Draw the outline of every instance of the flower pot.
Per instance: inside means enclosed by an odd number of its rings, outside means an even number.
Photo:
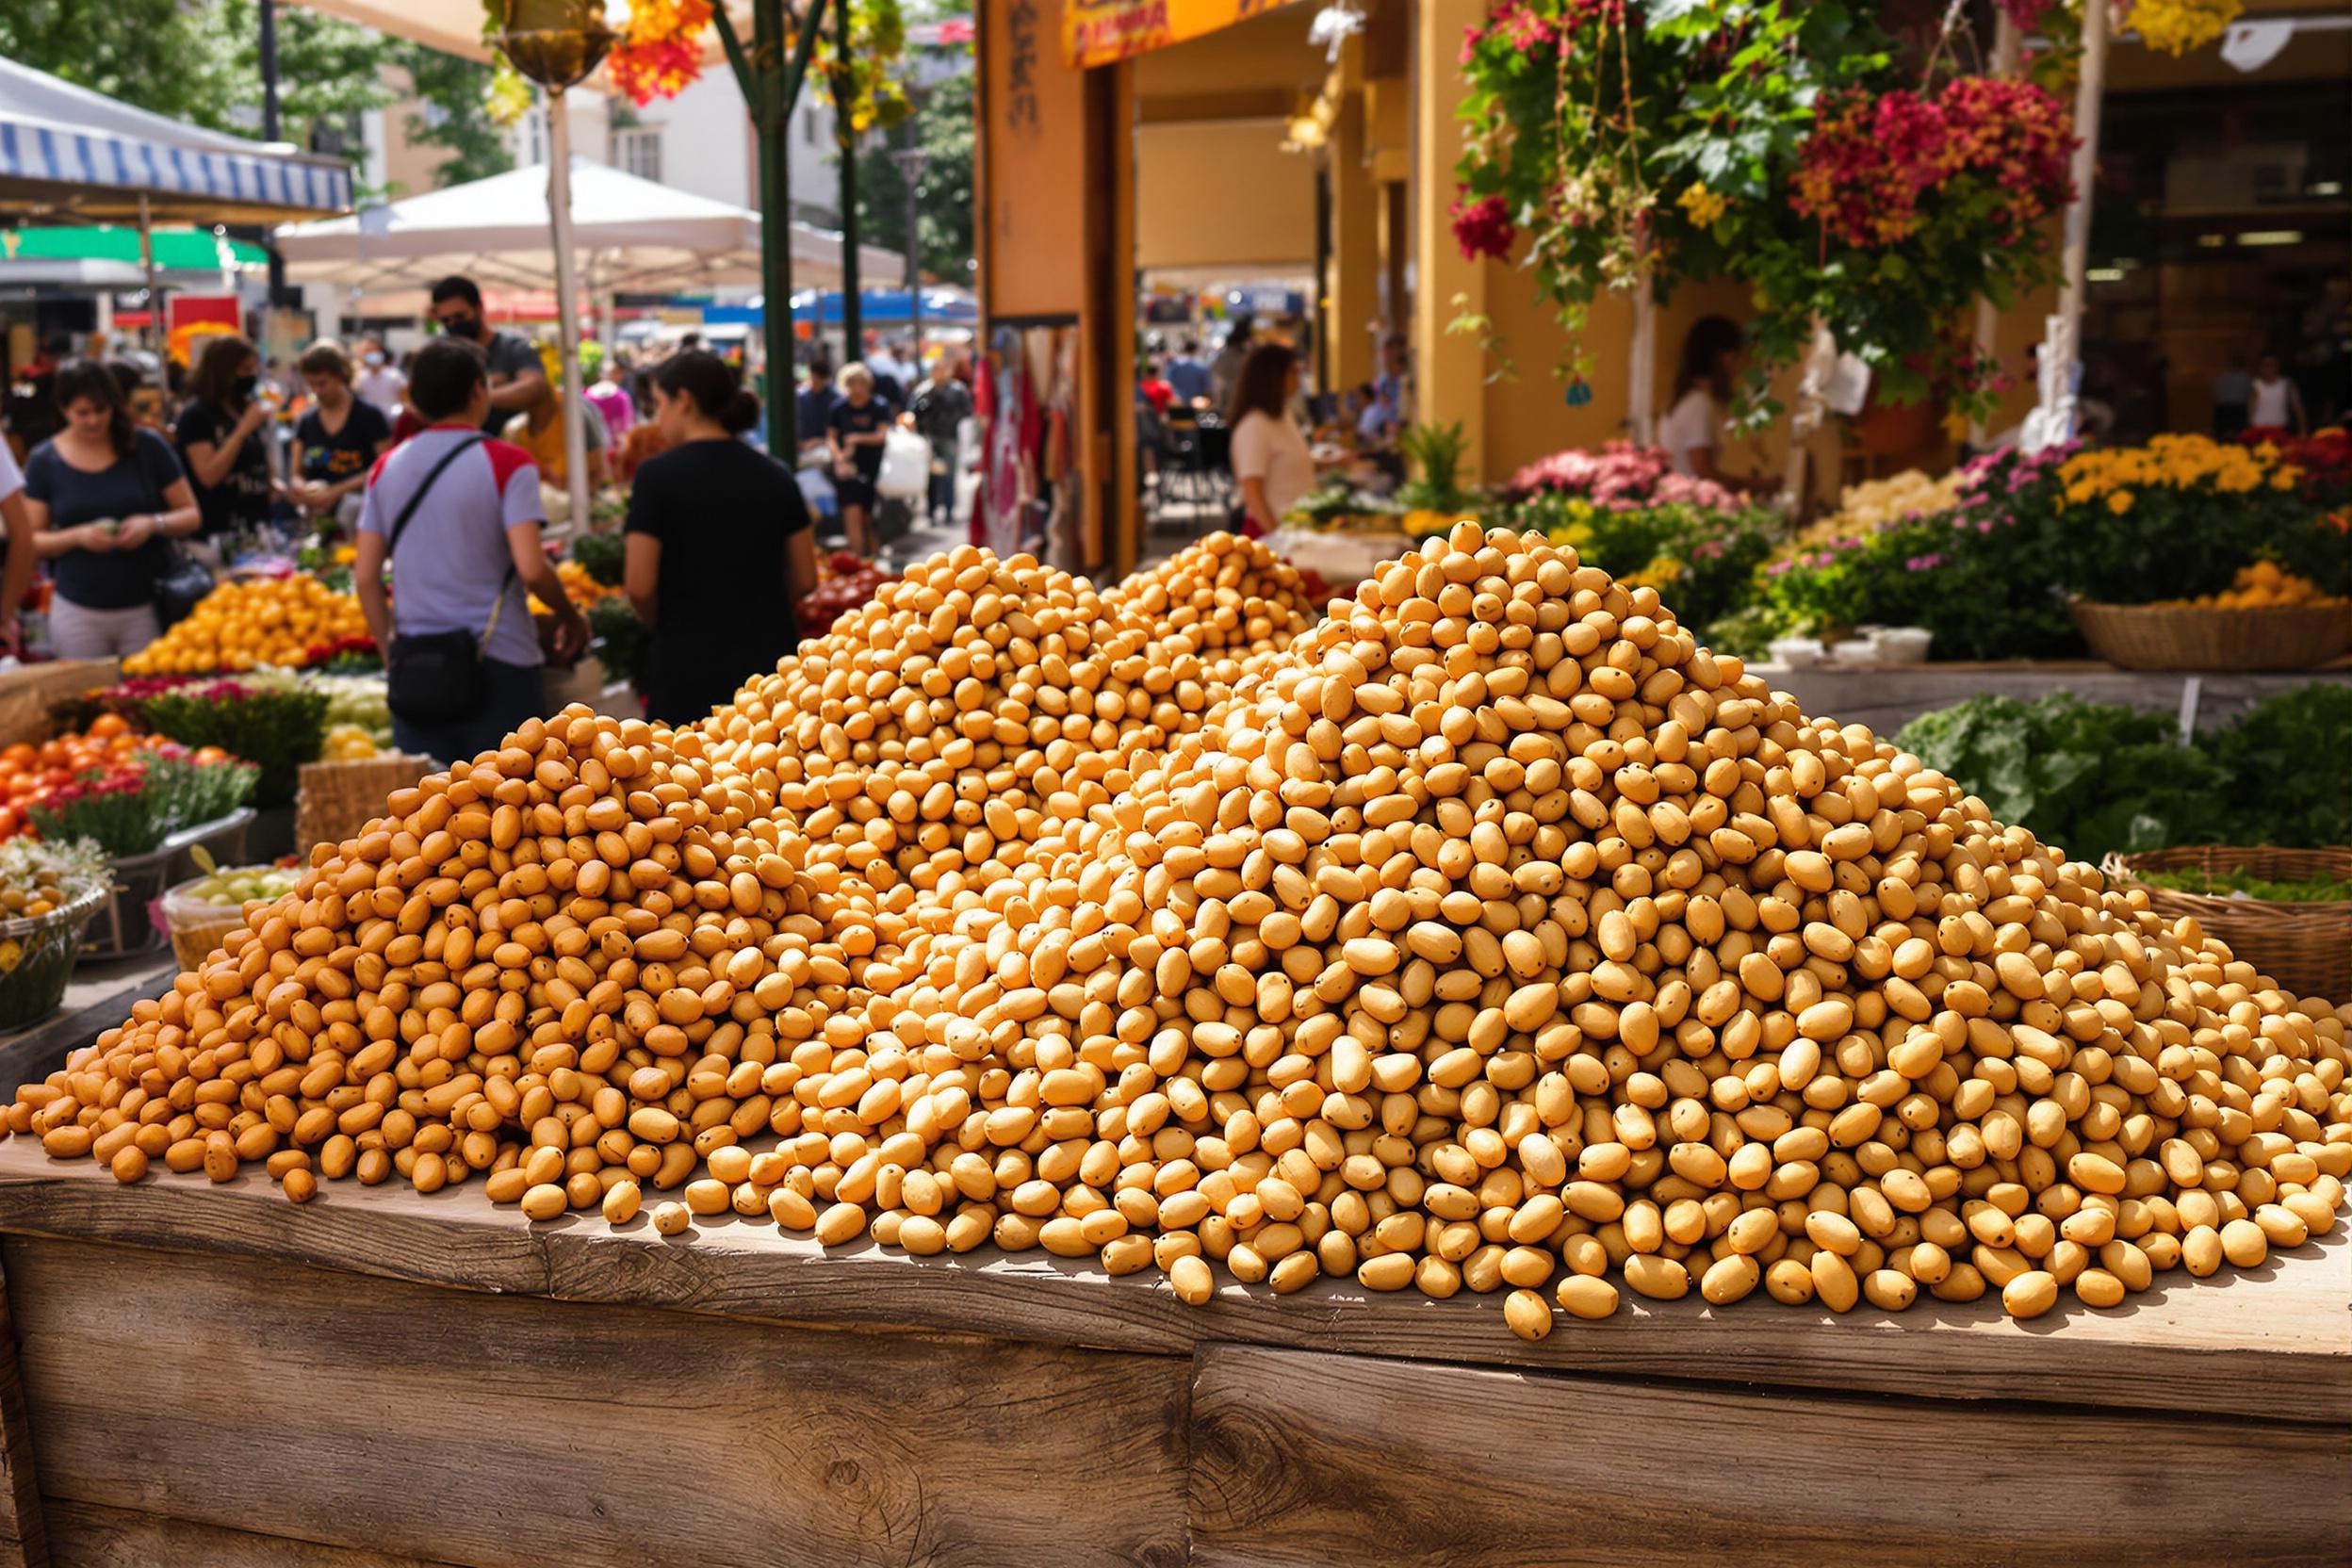
[[[1815,638],[1792,636],[1773,639],[1766,645],[1771,662],[1792,668],[1816,668],[1827,662],[1826,652],[1821,641]]]
[[[1926,629],[1912,627],[1881,629],[1874,637],[1880,663],[1893,665],[1914,665],[1926,662],[1934,634]]]
[[[252,808],[242,808],[227,816],[184,829],[166,838],[154,851],[110,861],[116,887],[114,896],[98,910],[81,956],[95,961],[138,955],[161,946],[166,939],[153,913],[167,888],[200,873],[190,851],[201,844],[221,864],[242,861],[247,829],[255,815]]]

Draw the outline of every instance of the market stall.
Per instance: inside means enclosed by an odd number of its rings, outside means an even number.
[[[1847,1315],[1661,1301],[1529,1345],[1505,1331],[1494,1298],[1410,1300],[1327,1282],[1290,1298],[1233,1285],[1202,1309],[1181,1306],[1162,1284],[1036,1255],[911,1259],[869,1246],[829,1250],[732,1217],[662,1238],[643,1217],[612,1235],[595,1219],[534,1228],[471,1190],[335,1192],[297,1212],[257,1175],[167,1178],[133,1188],[14,1143],[0,1148],[0,1250],[16,1354],[1,1376],[9,1495],[0,1561],[238,1562],[497,1565],[965,1561],[1325,1564],[1737,1561],[1800,1564],[2309,1563],[2335,1559],[2352,1527],[2340,1435],[2352,1415],[2352,1245],[2309,1245],[2224,1289],[2181,1279],[2128,1315],[2016,1325],[1986,1303]]]

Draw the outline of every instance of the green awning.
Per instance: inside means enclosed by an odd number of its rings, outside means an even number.
[[[103,225],[85,227],[34,227],[0,230],[0,260],[112,261],[137,267],[141,263],[139,229],[133,226]],[[258,245],[217,236],[209,229],[158,227],[152,231],[155,268],[164,271],[219,271],[225,266],[266,266],[268,253]]]

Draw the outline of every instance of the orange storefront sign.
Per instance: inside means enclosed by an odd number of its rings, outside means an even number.
[[[1063,0],[1063,44],[1066,62],[1081,69],[1118,61],[1195,38],[1290,4],[1294,0]]]

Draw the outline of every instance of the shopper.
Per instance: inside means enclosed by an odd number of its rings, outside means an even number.
[[[536,346],[524,335],[488,326],[480,288],[467,277],[454,274],[436,283],[431,293],[431,314],[446,335],[479,347],[485,358],[492,400],[480,424],[484,434],[498,435],[514,414],[534,407],[547,393],[548,378]]]
[[[2261,358],[2250,390],[2248,423],[2254,427],[2285,431],[2297,435],[2308,433],[2308,423],[2299,390],[2294,382],[2283,376],[2278,356],[2266,354]]]
[[[872,558],[874,545],[872,517],[875,500],[874,482],[878,479],[892,414],[890,406],[875,396],[874,378],[861,363],[852,363],[841,372],[843,398],[832,409],[827,437],[834,468],[834,479],[848,548],[859,557]]]
[[[556,412],[565,402],[561,385],[551,382],[541,400],[508,423],[505,438],[525,449],[547,484],[563,490],[568,483],[568,451],[564,431]],[[590,490],[599,489],[606,480],[605,451],[609,442],[608,428],[602,416],[591,406],[579,402],[572,405],[581,430]]]
[[[929,481],[928,514],[934,527],[943,527],[953,522],[957,472],[960,463],[962,424],[974,411],[970,390],[955,377],[953,363],[944,352],[934,361],[929,378],[916,394],[909,411],[918,433],[929,443],[931,457]]]
[[[390,363],[383,344],[376,338],[362,338],[359,346],[362,369],[354,381],[354,390],[360,399],[377,409],[388,422],[397,418],[401,411],[407,378],[401,370]]]
[[[0,653],[19,655],[23,648],[19,612],[34,579],[39,558],[34,524],[24,495],[25,487],[24,475],[6,440],[0,440],[0,520],[6,527],[5,568],[0,568]]]
[[[384,413],[357,394],[351,361],[337,344],[322,341],[306,350],[296,363],[312,399],[312,406],[296,424],[291,466],[295,475],[294,500],[308,515],[356,522],[369,471],[392,444],[392,428]]]
[[[696,351],[673,355],[653,371],[653,422],[661,426],[672,448],[643,465],[631,494],[628,522],[625,586],[632,607],[652,630],[645,691],[649,718],[678,726],[700,719],[798,645],[797,607],[818,581],[811,521],[792,471],[738,438],[759,421],[759,401],[729,366],[710,352]]]
[[[160,634],[155,595],[171,560],[164,539],[195,534],[203,520],[201,509],[170,443],[156,433],[135,427],[121,385],[103,364],[87,360],[69,363],[56,371],[53,389],[64,423],[56,435],[32,451],[24,475],[25,511],[39,554],[50,562],[55,584],[50,612],[51,640],[59,658],[119,658],[140,650]]]
[[[1260,537],[1277,529],[1285,511],[1315,486],[1316,471],[1306,438],[1288,411],[1299,389],[1303,373],[1296,352],[1283,344],[1268,342],[1254,349],[1241,367],[1226,416],[1232,431],[1231,464],[1242,498],[1243,531],[1249,537]]]
[[[1253,318],[1246,313],[1235,317],[1222,346],[1210,365],[1211,397],[1217,407],[1225,408],[1233,402],[1236,386],[1253,348]]]
[[[616,353],[605,357],[597,383],[583,394],[605,423],[609,449],[617,449],[637,421],[637,410],[629,389],[630,368],[627,356]]]
[[[189,384],[189,397],[175,424],[175,440],[203,515],[202,536],[210,541],[229,533],[257,531],[270,521],[276,484],[269,464],[268,427],[275,408],[259,393],[261,362],[253,344],[239,335],[226,334],[209,338],[197,361]]]
[[[796,394],[796,439],[804,457],[821,452],[829,457],[829,433],[833,410],[841,399],[833,383],[832,367],[821,357],[808,364],[805,384]]]
[[[1179,398],[1187,405],[1201,406],[1210,396],[1213,389],[1210,369],[1200,360],[1198,341],[1188,336],[1181,340],[1177,351],[1169,357],[1166,366],[1165,378]]]
[[[1694,323],[1684,339],[1670,411],[1658,430],[1658,442],[1667,451],[1675,472],[1714,482],[1737,492],[1753,488],[1753,481],[1727,473],[1721,466],[1724,412],[1731,399],[1744,344],[1740,328],[1725,318],[1710,315]]]
[[[480,434],[493,398],[482,352],[454,334],[428,344],[417,355],[408,393],[428,428],[380,460],[367,488],[353,572],[354,587],[371,632],[386,658],[395,742],[404,750],[449,762],[473,759],[545,708],[543,657],[527,599],[531,593],[555,610],[555,654],[568,660],[586,644],[586,628],[542,547],[539,475],[519,448]],[[392,565],[391,601],[387,606],[384,569]]]

